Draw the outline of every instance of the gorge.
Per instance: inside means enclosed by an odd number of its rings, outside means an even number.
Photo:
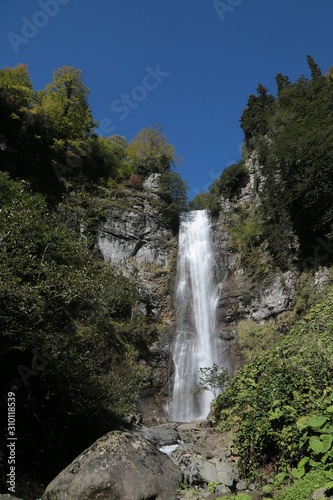
[[[307,500],[317,487],[327,488],[324,498],[329,498],[333,452],[332,333],[333,329],[332,214],[332,70],[324,77],[314,70],[311,80],[302,78],[293,84],[281,77],[276,99],[261,85],[251,97],[240,121],[246,137],[241,160],[225,169],[208,190],[187,203],[186,185],[173,169],[177,157],[158,126],[145,128],[129,143],[122,136],[100,137],[80,125],[80,119],[63,127],[61,110],[63,81],[82,89],[80,72],[66,67],[56,73],[55,83],[37,96],[33,91],[26,66],[0,70],[0,79],[5,89],[0,104],[4,118],[0,125],[1,193],[0,222],[0,290],[2,404],[15,392],[17,424],[21,439],[17,451],[17,495],[27,500],[39,498],[62,500],[67,487],[73,498],[110,498],[111,493],[122,500],[171,499],[181,480],[185,489],[177,497],[213,499],[224,490],[226,494],[260,488],[260,496],[282,500]],[[201,370],[215,365],[227,369],[231,377],[223,392],[213,399],[209,392],[197,393]],[[302,479],[313,488],[304,496],[288,495],[288,487],[305,487]],[[181,443],[170,459],[159,452],[160,447],[174,445]],[[7,491],[4,455],[0,455],[2,491]],[[67,479],[45,490],[45,486],[61,471]],[[89,497],[92,475],[94,467],[94,491]],[[208,492],[208,483],[214,483],[215,493]],[[82,106],[89,123],[89,106]],[[78,495],[72,488],[88,488]],[[5,433],[1,442],[6,449]]]

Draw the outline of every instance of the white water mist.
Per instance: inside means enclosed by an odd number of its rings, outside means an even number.
[[[225,343],[217,337],[216,311],[219,293],[219,289],[215,281],[215,264],[211,239],[211,226],[208,213],[204,210],[190,212],[184,215],[180,223],[176,295],[176,305],[177,323],[175,339],[172,348],[172,354],[174,365],[174,378],[172,396],[169,406],[168,412],[170,420],[186,422],[195,419],[206,418],[210,410],[210,404],[214,395],[207,391],[201,394],[197,394],[196,387],[199,381],[199,367],[211,367],[214,363],[225,367],[226,354],[227,348]]]

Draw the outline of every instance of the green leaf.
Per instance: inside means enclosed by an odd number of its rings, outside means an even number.
[[[280,419],[279,418],[284,415],[284,412],[280,408],[276,408],[272,413],[270,413],[269,418],[270,422],[272,420]]]
[[[304,476],[305,474],[305,468],[303,467],[296,467],[298,468],[293,468],[291,471],[292,474],[295,479],[298,479]]]
[[[298,467],[302,467],[309,462],[310,458],[311,457],[303,457],[299,463],[298,462]]]
[[[307,426],[308,426],[315,429],[318,428],[322,427],[327,421],[327,418],[322,416],[312,416],[314,417],[310,417],[307,422]]]
[[[278,473],[274,478],[274,484],[279,484],[286,478],[287,474],[282,472],[280,473]]]
[[[323,434],[319,436],[311,436],[309,443],[310,448],[316,453],[326,453],[331,447],[333,439],[332,435],[324,434]]]
[[[302,431],[308,427],[308,417],[306,416],[302,416],[304,417],[301,417],[297,420],[296,425],[299,430]]]
[[[321,459],[321,463],[325,464],[329,459],[332,459],[332,453],[330,452],[326,453]]]

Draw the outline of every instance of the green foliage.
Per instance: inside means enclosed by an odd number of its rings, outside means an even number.
[[[196,195],[194,199],[190,201],[188,206],[189,210],[208,210],[213,217],[219,213],[220,205],[218,198],[214,193],[210,192],[200,193],[200,194]]]
[[[172,165],[176,165],[181,160],[177,156],[174,148],[168,141],[166,136],[162,133],[160,125],[153,126],[142,129],[130,143],[127,148],[126,155],[130,165],[134,170],[138,174],[143,178],[147,178],[151,173],[161,173],[169,171]]]
[[[307,55],[307,60],[309,67],[311,71],[311,75],[312,79],[320,78],[322,75],[321,71],[317,63],[315,63],[315,62],[311,55]]]
[[[250,320],[243,320],[238,323],[238,340],[241,352],[247,363],[253,361],[273,347],[277,339],[277,335],[272,323],[260,324]]]
[[[288,334],[281,337],[269,351],[263,354],[241,370],[230,382],[224,393],[217,398],[216,405],[219,417],[220,427],[234,426],[236,430],[236,446],[241,457],[240,468],[243,473],[252,477],[269,464],[275,464],[280,472],[287,472],[301,464],[300,469],[296,475],[319,462],[326,467],[331,467],[333,457],[332,450],[332,442],[329,436],[332,432],[332,412],[333,396],[331,382],[333,374],[332,350],[333,312],[333,292],[331,288],[324,300],[311,308],[307,315],[293,326]],[[305,457],[311,457],[308,462],[300,461]]]
[[[47,482],[100,435],[120,425],[121,420],[136,408],[136,402],[151,379],[149,347],[157,338],[157,324],[141,315],[137,307],[140,285],[138,275],[125,276],[118,270],[96,256],[96,239],[100,226],[114,209],[128,210],[148,202],[165,214],[164,226],[171,225],[186,205],[186,185],[170,168],[178,160],[175,151],[158,128],[145,129],[129,146],[125,138],[119,136],[99,137],[93,131],[94,124],[88,102],[89,90],[83,82],[81,70],[66,66],[54,72],[53,82],[37,93],[33,91],[27,66],[0,69],[0,160],[1,164],[0,179],[0,374],[3,382],[0,397],[4,405],[9,388],[17,394],[17,427],[26,430],[21,436],[18,458],[21,470],[38,476],[38,481]],[[145,177],[152,172],[161,172],[160,196],[147,193],[138,172],[142,166]],[[6,479],[4,470],[0,475],[0,481]]]
[[[275,101],[274,97],[268,93],[268,89],[259,83],[257,90],[257,96],[253,94],[250,95],[247,103],[247,107],[243,112],[240,122],[241,122],[241,126],[244,132],[246,142],[248,147],[253,148],[256,144],[255,139],[259,136],[263,136],[267,134],[269,130],[269,120],[273,110]]]
[[[54,71],[53,80],[51,84],[46,85],[45,90],[41,91],[37,94],[37,103],[35,111],[43,116],[52,130],[52,136],[56,139],[68,142],[81,140],[89,133],[93,126],[93,122],[89,105],[88,104],[89,89],[84,84],[82,80],[82,71],[72,67],[65,66]]]
[[[209,482],[208,485],[208,489],[210,493],[215,493],[216,486],[220,483],[213,482]]]
[[[230,228],[231,244],[232,248],[240,255],[240,264],[244,269],[254,280],[258,282],[269,277],[274,269],[274,263],[272,258],[266,249],[266,243],[264,237],[264,228],[258,210],[254,207],[250,205],[242,205],[239,209],[232,214],[228,223]]]
[[[138,297],[138,286],[134,278],[128,278],[91,256],[75,228],[69,228],[55,210],[51,211],[41,195],[32,193],[25,183],[10,180],[8,174],[0,172],[0,283],[0,314],[2,327],[0,341],[1,375],[4,382],[0,400],[5,401],[5,394],[12,386],[17,398],[17,413],[20,426],[25,425],[28,430],[21,438],[20,456],[29,449],[29,462],[35,471],[42,456],[63,457],[63,439],[71,441],[71,448],[66,447],[65,461],[72,458],[101,434],[113,427],[131,410],[150,377],[150,372],[140,360],[147,357],[148,347],[156,336],[152,326],[146,325],[132,314]]]
[[[18,116],[23,110],[31,106],[33,98],[33,91],[29,73],[26,65],[19,65],[14,68],[5,68],[0,70],[0,110],[7,115],[11,114],[13,118]]]
[[[300,246],[301,257],[313,256],[317,235],[330,237],[332,233],[332,209],[331,202],[333,186],[330,170],[332,159],[333,137],[330,125],[333,118],[332,112],[333,86],[331,80],[322,76],[314,62],[310,60],[313,78],[308,80],[301,76],[294,84],[286,85],[279,93],[279,97],[270,118],[270,133],[271,141],[267,150],[261,154],[264,165],[263,174],[267,177],[262,194],[263,204],[262,208],[266,234],[272,252],[278,262],[286,262],[286,249],[292,250],[290,244],[292,232],[296,232]]]
[[[204,391],[209,391],[213,393],[214,397],[216,397],[218,393],[222,392],[229,380],[229,374],[228,370],[214,364],[210,367],[201,367],[199,370],[199,382],[197,386],[197,392],[201,393]]]
[[[219,179],[215,182],[213,186],[213,190],[217,190],[219,194],[221,194],[227,198],[232,198],[239,192],[240,188],[245,185],[248,178],[248,172],[247,168],[242,161],[240,161],[226,168],[222,173]]]
[[[290,487],[286,488],[279,493],[275,496],[276,500],[307,500],[312,497],[313,492],[317,489],[321,488],[325,488],[330,489],[330,474],[326,471],[319,469],[318,470],[314,470],[305,475],[303,478],[299,479]]]
[[[81,147],[81,167],[87,179],[98,180],[112,178],[120,182],[127,179],[134,174],[134,169],[130,167],[126,158],[126,154],[127,142],[125,138],[117,135],[108,137],[104,137],[92,135],[85,140]]]
[[[294,83],[290,82],[288,77],[279,73],[276,77],[278,96],[276,100],[267,93],[267,89],[260,84],[257,90],[257,95],[251,95],[241,118],[241,125],[244,131],[246,150],[256,149],[259,154],[263,177],[262,187],[260,191],[261,205],[259,217],[263,227],[263,236],[276,265],[286,271],[298,258],[301,262],[308,257],[312,258],[315,266],[324,260],[328,262],[331,258],[330,254],[316,252],[317,238],[333,238],[333,211],[331,201],[333,193],[333,183],[331,172],[333,141],[332,128],[333,110],[332,106],[333,88],[330,72],[324,77],[312,57],[308,55],[307,60],[311,73],[311,80],[302,76]]]
[[[188,187],[186,182],[175,172],[166,171],[162,173],[159,179],[159,188],[158,192],[160,200],[158,204],[160,208],[164,222],[175,231],[178,231],[179,216],[182,211],[186,210],[187,198],[187,191]]]

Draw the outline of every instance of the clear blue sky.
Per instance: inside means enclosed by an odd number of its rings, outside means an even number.
[[[130,141],[142,128],[159,121],[170,141],[184,160],[179,172],[190,186],[189,196],[205,190],[226,166],[239,159],[243,135],[239,125],[239,119],[250,93],[254,93],[258,83],[262,83],[275,93],[275,75],[279,72],[287,74],[292,81],[301,75],[309,76],[306,54],[311,54],[324,73],[333,63],[333,0],[219,0],[220,8],[215,8],[213,0],[0,0],[1,67],[24,63],[28,65],[36,91],[52,80],[52,71],[66,64],[82,69],[85,83],[91,88],[90,103],[94,118],[104,124],[104,132],[123,135]]]

